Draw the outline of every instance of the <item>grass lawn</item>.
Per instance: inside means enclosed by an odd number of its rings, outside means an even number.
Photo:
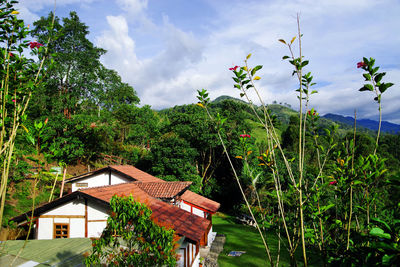
[[[231,216],[219,213],[213,217],[213,230],[220,234],[224,234],[226,237],[226,241],[223,252],[219,255],[218,262],[220,267],[238,266],[243,267],[269,266],[269,262],[262,241],[256,228],[249,226],[235,223],[235,218]],[[274,261],[276,261],[278,241],[276,234],[270,234],[267,241]],[[290,260],[289,255],[285,247],[281,244],[280,266],[290,266]],[[226,255],[231,251],[246,251],[246,253],[238,257],[231,257]],[[301,266],[301,255],[299,254],[297,258],[299,266]],[[310,261],[309,265],[320,266],[316,262]]]

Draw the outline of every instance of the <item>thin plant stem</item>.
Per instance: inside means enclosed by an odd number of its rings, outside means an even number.
[[[351,222],[352,218],[353,194],[353,184],[351,181],[350,188],[350,204],[349,202],[350,207],[349,214],[349,218],[347,230],[347,239],[346,250],[349,250],[350,236]],[[353,176],[354,174],[354,160],[356,141],[356,115],[357,115],[355,110],[354,114],[355,114],[354,118],[354,122],[353,141],[352,153],[351,172]]]
[[[271,266],[274,266],[273,260],[271,256],[269,247],[263,234],[251,209],[250,204],[249,204],[246,196],[245,195],[239,179],[228,152],[227,150],[219,129],[218,128],[217,133],[218,137],[222,145],[226,156],[233,172],[238,185],[247,207],[250,213],[252,218],[255,222],[256,227],[262,239],[264,246],[265,247],[269,262],[270,262]],[[209,112],[206,106],[204,106],[207,113],[210,119],[213,120],[213,118]]]

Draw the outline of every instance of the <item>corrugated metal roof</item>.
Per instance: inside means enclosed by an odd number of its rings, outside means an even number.
[[[18,258],[15,262],[13,266],[18,266],[21,264],[28,264],[34,262],[39,263],[39,265],[29,265],[32,266],[84,266],[83,262],[84,258],[83,254],[86,252],[91,252],[91,240],[87,238],[70,238],[66,239],[40,240],[28,240],[25,247],[21,252]],[[0,243],[1,253],[0,262],[1,266],[9,266],[24,244],[25,240],[9,240]]]

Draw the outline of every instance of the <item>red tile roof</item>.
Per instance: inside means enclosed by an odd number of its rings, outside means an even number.
[[[210,211],[214,213],[219,209],[220,205],[219,203],[211,200],[202,196],[191,191],[187,190],[180,198],[186,202],[187,202],[199,207]]]
[[[111,169],[124,175],[130,178],[134,181],[137,181],[145,183],[168,183],[161,179],[151,175],[138,169],[133,166],[129,165],[111,165],[104,168],[88,173],[65,180],[69,182],[83,178],[86,178],[95,173],[100,173]],[[212,213],[216,212],[220,208],[220,204],[207,198],[201,196],[188,190],[182,195],[182,199],[192,204],[212,212]],[[163,198],[157,194],[163,191],[160,187],[157,189],[150,189],[151,185],[145,186],[143,184],[144,189],[152,196]],[[168,187],[166,185],[165,189]]]
[[[158,221],[172,225],[176,232],[195,242],[198,242],[206,232],[210,223],[207,219],[205,219],[174,206],[152,197],[139,187],[137,183],[126,183],[122,184],[91,188],[79,191],[81,192],[104,201],[109,202],[112,196],[117,195],[132,195],[136,200],[148,205],[153,212],[152,217],[157,219]]]
[[[135,182],[136,185],[150,195],[157,198],[173,198],[181,193],[186,189],[193,183],[191,182],[170,181],[168,182],[164,181],[162,182],[148,182],[144,183],[140,182]]]
[[[143,182],[165,182],[165,181],[149,174],[138,169],[130,165],[109,165],[110,168],[122,173],[131,177],[135,180]]]

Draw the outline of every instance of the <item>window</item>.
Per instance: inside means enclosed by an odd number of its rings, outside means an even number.
[[[69,236],[69,224],[65,224],[57,223],[58,224],[54,224],[54,238],[68,238]]]

